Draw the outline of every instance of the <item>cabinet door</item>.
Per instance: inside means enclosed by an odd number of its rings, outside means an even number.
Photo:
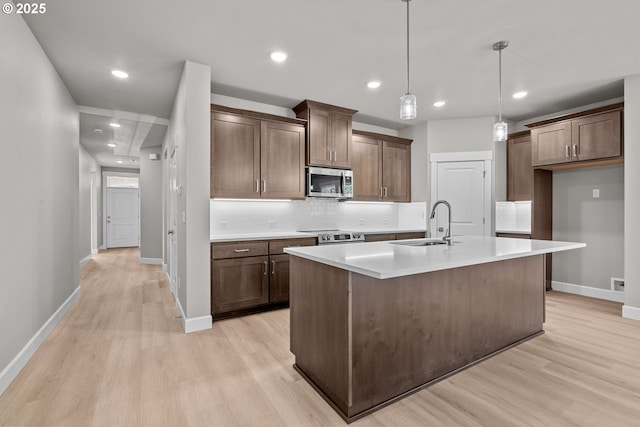
[[[331,146],[330,148],[333,152],[332,156],[333,160],[331,164],[336,167],[352,167],[352,115],[335,112],[331,112]]]
[[[283,302],[289,300],[289,255],[284,254],[282,255],[274,255],[270,256],[270,269],[269,296],[269,302]]]
[[[367,201],[374,201],[381,200],[382,196],[382,143],[378,140],[359,135],[353,135],[353,182],[354,200]]]
[[[508,139],[507,144],[507,201],[513,201],[532,200],[533,188],[532,148],[531,139],[531,134],[527,135]]]
[[[621,111],[615,111],[572,120],[572,154],[575,160],[588,160],[612,157],[616,157],[621,155]]]
[[[305,199],[305,132],[304,127],[296,124],[263,121],[261,125],[261,196],[269,198],[282,198]]]
[[[549,125],[537,127],[531,130],[532,146],[532,165],[537,166],[548,165],[568,162],[571,161],[570,144],[571,146],[571,121],[560,122]]]
[[[387,201],[406,202],[411,202],[411,172],[410,145],[385,141],[383,143],[382,181],[383,187],[383,199]]]
[[[231,114],[213,113],[211,127],[211,197],[223,197],[256,198],[260,197],[258,186],[260,177],[260,120],[248,118]]]
[[[307,152],[309,165],[326,166],[331,166],[331,151],[330,136],[331,132],[330,125],[330,115],[329,111],[314,109],[310,109],[308,123],[308,141]]]
[[[268,303],[269,299],[268,280],[268,257],[264,256],[217,260],[212,261],[212,281],[211,286],[212,314],[219,314],[239,309],[248,308]]]

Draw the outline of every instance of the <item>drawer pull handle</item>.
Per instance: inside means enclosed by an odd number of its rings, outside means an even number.
[[[565,156],[566,158],[570,158],[570,149],[569,145],[566,145],[565,148]]]
[[[251,250],[249,249],[234,249],[234,252],[239,253],[249,252]]]
[[[577,146],[578,148],[577,144],[574,144],[573,147],[573,156],[576,157],[577,157],[578,153],[577,152]]]
[[[268,266],[268,265],[267,261],[264,261],[264,275],[267,276]]]
[[[274,275],[275,275],[275,260],[272,260],[272,269],[271,274]]]

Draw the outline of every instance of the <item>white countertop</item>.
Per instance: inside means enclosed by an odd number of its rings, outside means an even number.
[[[223,234],[219,234],[210,236],[210,242],[215,243],[237,241],[264,240],[277,239],[305,238],[312,237],[316,237],[316,235],[312,233],[299,232],[293,231],[281,231],[277,232],[261,232],[245,233]]]
[[[285,248],[286,253],[365,275],[380,279],[392,278],[485,263],[586,247],[585,243],[474,236],[454,236],[454,245],[418,246],[409,246],[388,242],[352,243],[307,247]],[[412,239],[401,242],[417,242],[423,240],[438,240],[436,239]]]
[[[316,234],[308,232],[288,231],[274,231],[270,232],[235,233],[221,234],[216,234],[210,235],[210,242],[215,243],[237,241],[264,240],[297,238],[316,237]],[[383,228],[379,229],[363,228],[344,228],[343,231],[356,232],[361,232],[367,234],[405,233],[412,232],[425,232],[425,229],[409,229],[394,227],[396,228]]]

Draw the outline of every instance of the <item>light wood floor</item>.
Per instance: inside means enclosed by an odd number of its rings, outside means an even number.
[[[216,322],[211,330],[184,335],[165,275],[158,266],[139,265],[137,249],[120,249],[103,251],[81,269],[81,296],[0,399],[0,425],[23,426],[337,426],[346,424],[292,369],[293,357],[288,348],[288,309]],[[352,424],[359,426],[640,426],[640,322],[620,318],[621,304],[550,292],[547,297],[547,333],[408,397]]]

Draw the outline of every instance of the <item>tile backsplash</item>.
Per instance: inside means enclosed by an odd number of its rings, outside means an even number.
[[[339,202],[335,200],[315,199],[308,199],[304,201],[264,201],[210,200],[210,229],[212,234],[261,232],[336,229],[379,229],[399,227],[405,229],[420,229],[425,227],[426,204],[422,202],[406,203],[371,203]]]

